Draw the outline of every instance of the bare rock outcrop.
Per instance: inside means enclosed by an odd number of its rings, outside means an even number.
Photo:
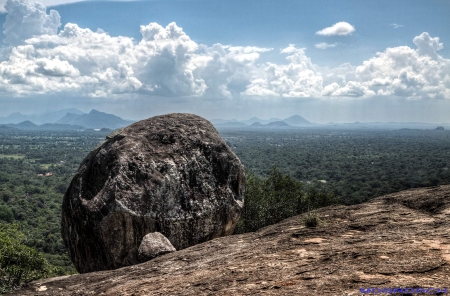
[[[161,256],[144,263],[114,270],[49,279],[43,279],[29,284],[27,288],[11,293],[19,296],[56,295],[64,296],[87,295],[126,295],[130,296],[163,295],[224,295],[328,295],[332,296],[385,295],[447,295],[450,290],[450,185],[409,190],[380,197],[366,203],[352,206],[333,206],[316,210],[321,223],[316,227],[307,228],[302,221],[308,213],[290,218],[275,225],[266,227],[255,232],[218,238],[189,248]],[[416,292],[422,288],[429,292]],[[399,293],[392,293],[395,288]]]
[[[243,167],[240,161],[221,138],[211,123],[198,116],[190,114],[169,114],[155,117],[135,123],[108,136],[104,142],[95,149],[83,160],[64,197],[62,208],[62,235],[70,257],[79,273],[113,269],[138,263],[138,249],[145,234],[159,231],[178,250],[215,238],[232,234],[242,209],[245,177]]]

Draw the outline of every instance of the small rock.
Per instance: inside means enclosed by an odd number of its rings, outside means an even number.
[[[36,291],[37,292],[42,292],[47,290],[47,287],[45,286],[41,286],[37,288]]]
[[[171,243],[165,236],[158,232],[153,232],[145,235],[139,247],[138,252],[138,257],[139,261],[144,262],[152,259],[158,256],[168,253],[176,251],[176,250]]]

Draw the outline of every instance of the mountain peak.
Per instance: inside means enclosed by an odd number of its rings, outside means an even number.
[[[294,115],[292,116],[287,118],[283,120],[286,123],[290,125],[295,125],[299,126],[304,125],[309,125],[312,123],[310,122],[301,116],[299,115]]]
[[[132,121],[123,120],[123,119],[115,115],[106,113],[93,109],[87,114],[82,114],[80,115],[72,113],[67,113],[64,117],[57,121],[57,123],[64,124],[76,125],[94,129],[109,128],[114,129],[126,126],[132,123]]]

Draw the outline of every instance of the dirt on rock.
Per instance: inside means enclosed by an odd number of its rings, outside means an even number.
[[[363,204],[351,206],[334,206],[321,209],[316,212],[321,221],[316,228],[305,228],[301,216],[292,217],[280,223],[262,229],[256,232],[219,238],[159,257],[141,264],[114,270],[82,274],[36,281],[10,295],[214,295],[361,295],[360,288],[369,289],[410,288],[415,291],[419,288],[450,288],[450,186],[409,190],[380,197]],[[385,296],[389,290],[369,290],[383,292]]]

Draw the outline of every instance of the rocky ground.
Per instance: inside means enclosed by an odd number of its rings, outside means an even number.
[[[97,272],[36,281],[10,295],[261,295],[360,295],[360,288],[450,288],[450,185],[405,191],[377,198],[368,203],[351,206],[337,206],[320,209],[317,213],[322,223],[316,228],[305,228],[300,215],[253,233],[224,237],[156,258],[145,263],[110,271]]]

